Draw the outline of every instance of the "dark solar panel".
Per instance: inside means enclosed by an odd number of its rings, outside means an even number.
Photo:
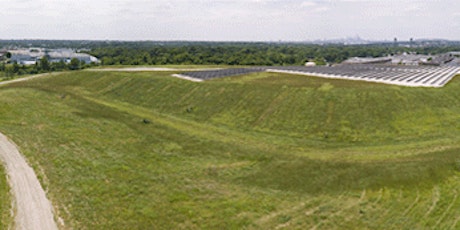
[[[266,70],[263,68],[232,68],[230,69],[211,70],[207,71],[198,71],[183,73],[182,75],[188,76],[194,78],[203,80],[207,80],[215,78],[220,78],[224,77],[241,75],[256,72],[262,72]]]

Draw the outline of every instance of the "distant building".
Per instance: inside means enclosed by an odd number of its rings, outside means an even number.
[[[10,50],[11,56],[10,61],[25,65],[32,65],[37,63],[41,59],[46,56],[51,63],[61,62],[62,61],[66,63],[70,63],[73,58],[77,58],[80,61],[86,63],[99,63],[99,60],[95,57],[88,54],[74,52],[73,50],[65,49],[50,50],[38,49],[33,49]]]
[[[0,51],[0,61],[1,61],[5,60],[6,56],[6,53],[8,52],[4,51]]]
[[[391,57],[379,57],[375,58],[371,57],[353,57],[344,61],[343,64],[376,64],[389,63],[392,61]]]
[[[80,61],[86,63],[98,63],[99,61],[97,58],[88,54],[82,53],[75,53],[74,51],[70,50],[56,50],[58,51],[54,51],[48,52],[49,61],[52,62],[58,62],[63,61],[66,63],[70,63],[71,59],[76,58]]]
[[[28,51],[30,50],[10,50],[11,55],[10,60],[11,62],[15,62],[19,64],[29,65],[30,64],[34,64],[45,54],[41,54],[38,52],[33,51],[35,50]]]
[[[452,52],[443,54],[435,55],[422,55],[414,53],[405,53],[391,56],[374,58],[368,57],[362,58],[364,57],[353,57],[346,60],[341,64],[381,64],[404,65],[408,66],[429,65],[438,66],[445,65],[454,60],[456,55],[460,55],[460,52]]]
[[[410,65],[414,66],[419,65],[419,63],[425,60],[428,60],[430,57],[426,55],[421,55],[410,53],[402,53],[404,54],[396,55],[392,56],[392,60],[391,63],[397,65]]]
[[[310,67],[316,66],[316,63],[311,61],[309,61],[305,63],[305,66]]]
[[[425,60],[420,62],[419,64],[422,65],[430,65],[439,66],[447,63],[450,62],[455,59],[454,55],[447,53],[445,54],[437,55],[425,61]]]
[[[460,51],[451,51],[453,52],[449,52],[447,53],[455,57],[460,57]]]

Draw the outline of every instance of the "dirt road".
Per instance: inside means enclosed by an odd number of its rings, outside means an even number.
[[[15,229],[33,230],[37,230],[41,229],[46,230],[51,230],[58,229],[53,215],[52,206],[38,180],[36,175],[31,167],[27,163],[14,144],[7,139],[7,137],[0,133],[0,159],[4,164],[13,196],[13,208],[15,211],[15,221],[14,225]]]
[[[25,81],[30,80],[36,78],[48,76],[52,76],[60,74],[62,72],[56,72],[54,73],[47,73],[32,75],[28,77],[19,78],[11,80],[3,81],[0,82],[0,86],[3,85],[11,84],[12,83]]]

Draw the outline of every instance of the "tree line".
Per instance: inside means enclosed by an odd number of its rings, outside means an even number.
[[[108,45],[100,45],[91,49],[90,54],[100,59],[103,65],[165,65],[170,64],[223,65],[261,65],[265,66],[280,65],[302,65],[307,61],[313,61],[318,64],[335,63],[339,63],[351,57],[378,57],[407,52],[413,52],[421,54],[435,54],[450,51],[460,50],[460,44],[455,44],[440,46],[427,46],[419,47],[399,46],[389,43],[362,45],[339,45],[335,44],[323,45],[292,43],[239,43],[199,42],[154,44],[139,42],[121,42]]]
[[[338,63],[352,56],[372,56],[376,57],[388,53],[388,54],[396,52],[392,47],[374,46],[344,46],[330,45],[326,46],[314,45],[288,44],[243,43],[239,44],[227,44],[223,43],[211,44],[201,44],[197,44],[144,47],[130,46],[112,46],[96,48],[88,52],[92,55],[100,58],[102,65],[164,65],[168,64],[227,65],[261,65],[265,66],[280,65],[302,65],[307,61],[314,61],[319,64],[332,63]]]
[[[57,48],[68,48],[93,55],[99,59],[102,65],[166,65],[170,64],[179,65],[193,64],[198,65],[251,65],[268,66],[301,65],[308,61],[313,61],[319,65],[339,63],[351,57],[379,57],[406,52],[412,52],[422,54],[436,54],[451,51],[460,51],[460,42],[436,41],[431,41],[408,43],[379,43],[360,45],[328,44],[293,43],[243,42],[198,42],[176,41],[169,42],[157,41],[139,41],[135,42],[121,41],[64,41],[57,40],[53,41],[39,40],[0,40],[0,47],[9,48],[28,48],[32,47]],[[77,58],[69,63],[61,62],[55,62],[51,63],[47,59],[38,61],[36,65],[20,65],[16,63],[10,63],[0,62],[0,77],[13,77],[17,75],[32,74],[55,71],[75,70],[87,67],[88,63],[80,63]]]

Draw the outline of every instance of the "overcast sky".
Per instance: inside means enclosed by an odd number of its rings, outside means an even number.
[[[249,0],[0,0],[1,11],[0,16],[0,39],[66,39],[119,40],[188,40],[233,41],[305,41],[321,39],[333,39],[359,36],[364,39],[375,40],[392,40],[395,36],[400,40],[427,38],[441,38],[460,41],[460,0]]]

